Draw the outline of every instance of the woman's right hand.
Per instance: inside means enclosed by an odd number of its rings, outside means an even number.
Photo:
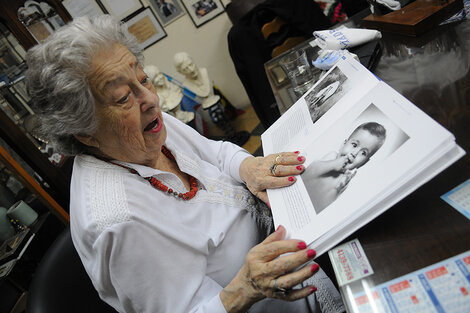
[[[246,256],[245,263],[232,281],[221,291],[220,296],[222,302],[225,308],[228,313],[239,312],[245,312],[256,302],[266,297],[277,298],[288,301],[293,301],[307,296],[316,290],[316,286],[309,286],[298,289],[291,289],[295,286],[299,284],[317,272],[319,268],[316,263],[305,265],[299,269],[299,267],[313,259],[316,254],[314,250],[306,250],[306,245],[303,241],[295,240],[283,240],[285,233],[285,228],[280,226],[276,231],[268,237],[261,243],[250,250]],[[290,253],[288,255],[280,256],[286,253]]]

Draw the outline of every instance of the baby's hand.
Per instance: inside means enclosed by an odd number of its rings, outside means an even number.
[[[345,166],[347,165],[349,161],[347,156],[346,155],[344,156],[340,156],[334,160],[332,160],[333,168],[334,170],[339,171],[344,171]]]
[[[346,170],[342,176],[342,179],[339,181],[338,188],[339,193],[341,193],[348,185],[350,181],[355,175],[357,173],[357,169],[352,169],[350,170]]]

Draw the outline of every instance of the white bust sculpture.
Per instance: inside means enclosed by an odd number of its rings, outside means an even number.
[[[181,111],[180,105],[183,95],[181,88],[180,88],[174,84],[169,82],[165,76],[160,71],[155,65],[149,65],[144,67],[144,71],[149,77],[155,88],[160,100],[160,106],[163,111],[170,114],[174,116],[183,122],[187,123],[194,119],[194,112]]]
[[[219,95],[214,95],[213,90],[213,85],[210,79],[206,68],[198,68],[194,63],[191,57],[185,52],[179,52],[174,55],[174,65],[179,73],[183,74],[185,76],[185,80],[183,82],[183,86],[190,90],[198,96],[204,100],[201,104],[203,109],[206,109],[217,103],[220,99]]]

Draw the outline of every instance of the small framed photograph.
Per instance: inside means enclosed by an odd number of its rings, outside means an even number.
[[[142,8],[143,6],[140,0],[96,0],[101,6],[105,11],[111,15],[115,16],[121,20],[132,14],[136,11]]]
[[[164,27],[169,24],[186,13],[183,10],[178,0],[148,0],[151,6],[156,13],[158,18]]]
[[[220,0],[181,0],[196,27],[199,27],[224,12],[224,8]]]
[[[127,28],[129,32],[136,37],[143,50],[157,42],[161,39],[167,36],[167,35],[163,28],[157,19],[150,7],[147,7],[140,10],[134,14],[130,16],[124,20],[124,24]]]

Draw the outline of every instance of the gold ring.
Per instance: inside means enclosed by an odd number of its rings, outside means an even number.
[[[272,164],[269,169],[271,172],[273,176],[277,176],[275,170],[276,172],[276,166],[277,168],[278,164]]]
[[[280,154],[278,154],[275,159],[274,163],[276,164],[280,164],[280,158],[283,156]]]
[[[273,288],[275,294],[282,296],[287,296],[290,290],[282,287],[279,287],[277,284],[277,279],[278,278],[274,279]]]

